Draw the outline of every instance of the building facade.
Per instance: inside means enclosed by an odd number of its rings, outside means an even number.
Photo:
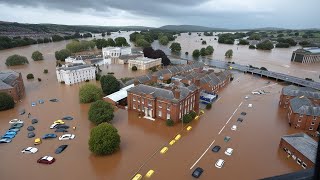
[[[287,154],[287,157],[293,160],[300,166],[305,169],[310,168],[314,166],[316,161],[316,156],[318,143],[313,139],[306,134],[304,133],[300,133],[298,134],[286,135],[281,138],[279,147],[282,150]]]
[[[128,105],[128,109],[133,111],[140,112],[144,114],[146,118],[153,120],[156,118],[163,120],[171,119],[176,122],[182,119],[183,116],[191,111],[196,111],[194,112],[199,113],[199,89],[197,86],[193,85],[186,87],[175,87],[171,89],[165,89],[146,85],[142,84],[137,84],[136,86],[128,90],[128,95],[127,99]]]
[[[0,71],[0,92],[4,92],[8,94],[13,97],[14,101],[18,101],[24,97],[25,93],[25,89],[24,84],[21,73],[18,73],[14,71],[10,70],[6,71]]]
[[[319,63],[320,61],[320,48],[316,47],[310,47],[306,48],[298,49],[295,51],[294,50],[291,59],[291,61],[295,62],[306,63]]]
[[[160,66],[161,64],[162,59],[161,58],[153,59],[145,57],[138,57],[134,59],[129,59],[128,62],[128,68],[133,68],[131,67],[135,66],[138,68],[136,69],[146,70],[150,68]]]
[[[88,80],[94,80],[96,77],[96,73],[95,75],[96,69],[96,68],[92,66],[88,65],[78,65],[76,66],[60,67],[56,69],[56,73],[58,82],[63,82],[68,85],[70,85]]]
[[[106,48],[102,48],[103,59],[109,64],[118,64],[118,62],[117,62],[120,56],[125,55],[127,55],[132,54],[131,47],[104,47]]]

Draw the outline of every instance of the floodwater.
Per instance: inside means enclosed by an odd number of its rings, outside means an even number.
[[[24,66],[10,67],[10,69],[21,72],[25,82],[26,96],[11,110],[0,112],[0,133],[3,134],[9,127],[8,121],[14,118],[19,118],[25,121],[25,125],[10,144],[0,144],[0,157],[2,164],[0,168],[0,180],[23,179],[120,179],[129,179],[137,172],[144,174],[150,169],[156,170],[153,179],[191,179],[192,166],[214,140],[213,145],[219,144],[222,148],[220,154],[213,154],[209,149],[194,167],[201,166],[205,170],[202,179],[233,179],[238,176],[244,179],[254,179],[301,170],[293,161],[285,159],[284,153],[278,151],[278,146],[282,135],[296,132],[288,126],[285,112],[278,109],[279,92],[283,85],[276,85],[265,88],[271,93],[264,96],[250,96],[249,100],[244,100],[244,96],[250,93],[253,89],[265,86],[268,80],[249,75],[237,74],[234,81],[219,93],[221,99],[214,104],[212,109],[204,114],[200,120],[190,123],[193,128],[189,133],[185,130],[181,131],[182,138],[168,150],[166,154],[160,154],[159,149],[163,146],[168,146],[169,141],[182,129],[181,124],[177,124],[173,127],[167,127],[164,122],[139,119],[136,113],[118,109],[115,113],[115,117],[112,123],[118,130],[121,137],[120,150],[111,156],[97,157],[91,154],[88,148],[88,141],[90,130],[93,126],[89,121],[87,115],[89,104],[79,104],[78,94],[79,87],[85,83],[69,86],[58,83],[56,79],[54,52],[65,47],[68,41],[36,45],[0,51],[0,70],[7,69],[4,63],[6,58],[11,55],[16,54],[28,57],[30,64]],[[66,115],[74,116],[74,120],[65,122],[70,126],[74,126],[78,128],[69,132],[76,134],[76,139],[62,142],[57,139],[43,140],[42,144],[38,146],[39,150],[36,154],[24,154],[20,152],[24,147],[33,146],[33,138],[27,138],[27,128],[31,123],[26,114],[31,112],[32,117],[39,119],[39,123],[34,125],[36,137],[40,137],[47,133],[53,133],[49,128],[52,122]],[[112,65],[110,66],[102,66],[103,74],[114,72],[117,78],[138,76],[148,72],[140,70],[133,72],[123,65]],[[259,56],[276,64],[276,57],[281,57],[285,54],[291,54],[288,50],[277,55],[275,50],[264,56],[264,52],[252,51],[247,52],[247,56]],[[242,110],[248,113],[236,132],[231,132],[230,128]],[[44,155],[50,155],[56,158],[56,162],[51,165],[36,164],[36,160]],[[31,61],[31,55],[36,49],[43,53],[45,60],[40,62]],[[214,168],[214,163],[219,158],[225,158],[227,164],[221,169]],[[58,155],[54,154],[55,149],[62,144],[70,145],[64,152]],[[223,152],[227,146],[234,148],[234,154],[227,158]],[[218,133],[242,101],[242,104],[220,134]],[[31,107],[31,103],[39,99],[44,99],[46,103]],[[224,144],[223,138],[226,134],[233,138],[228,144]],[[35,76],[35,80],[30,81],[26,80],[26,75],[32,72]],[[195,47],[190,41],[190,45],[182,45],[183,50]],[[19,109],[26,109],[27,113],[22,116],[18,115]],[[48,102],[51,98],[60,99],[58,103]],[[214,58],[220,54],[218,49],[214,45],[215,51]],[[249,102],[253,104],[253,109],[246,108]],[[43,69],[49,69],[49,74],[43,74]],[[275,54],[273,59],[267,55]],[[37,77],[42,79],[41,83],[37,81]],[[291,60],[280,60],[288,63]],[[91,83],[100,84],[93,81]]]

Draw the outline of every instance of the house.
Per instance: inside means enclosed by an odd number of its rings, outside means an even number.
[[[128,68],[130,68],[130,69],[135,66],[138,69],[142,70],[146,70],[150,68],[160,66],[161,64],[162,59],[161,58],[153,59],[145,57],[136,57],[138,58],[130,59],[128,61]]]
[[[25,94],[25,89],[24,84],[21,73],[17,73],[17,72],[10,70],[6,70],[8,71],[0,71],[0,92],[5,92],[9,94],[9,95],[13,97],[14,101],[17,101],[23,98]]]
[[[132,54],[131,47],[104,47],[106,48],[102,48],[102,52],[104,61],[109,64],[119,64],[118,61],[120,56],[124,55],[128,55]]]
[[[94,80],[96,77],[96,73],[95,75],[96,69],[97,68],[90,65],[84,64],[86,65],[72,65],[61,67],[56,68],[56,73],[58,82],[63,82],[68,85],[70,85],[88,80]]]
[[[295,62],[306,63],[316,63],[320,62],[320,48],[316,47],[310,47],[306,48],[298,49],[295,51],[293,51],[291,59],[291,61]]]
[[[316,162],[316,158],[317,152],[318,142],[317,142],[306,134],[304,133],[297,133],[299,134],[286,135],[281,138],[279,147],[282,150],[287,154],[288,158],[292,159],[293,160],[300,166],[305,169],[310,168],[314,166]]]
[[[289,100],[296,97],[300,97],[302,96],[306,97],[316,104],[320,103],[320,91],[318,91],[314,89],[306,87],[300,87],[292,85],[288,85],[290,86],[283,87],[281,93],[280,97],[279,104],[281,107],[286,108],[289,106]]]

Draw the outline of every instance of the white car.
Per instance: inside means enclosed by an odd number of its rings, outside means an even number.
[[[233,149],[231,148],[227,148],[227,150],[225,152],[226,155],[231,156],[233,152]]]
[[[252,104],[248,104],[248,107],[251,108],[252,108],[253,105]]]
[[[256,91],[252,91],[253,96],[254,95],[257,95],[262,94],[260,92]]]
[[[22,120],[18,119],[13,119],[8,122],[11,124],[20,123],[24,123]]]
[[[54,129],[58,124],[54,123],[50,126],[50,129]]]
[[[245,96],[245,99],[248,99],[249,97],[250,96]]]
[[[225,161],[223,159],[219,159],[216,163],[215,166],[218,168],[222,168],[224,164]]]
[[[32,154],[37,152],[39,150],[37,148],[33,147],[29,147],[25,148],[20,152],[25,153],[32,153]]]
[[[68,140],[76,138],[75,137],[75,135],[73,134],[65,134],[61,136],[60,135],[59,140]]]
[[[231,128],[231,130],[235,131],[236,129],[237,131],[237,126],[235,125],[234,124]]]

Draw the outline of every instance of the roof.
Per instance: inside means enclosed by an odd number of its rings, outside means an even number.
[[[290,86],[287,86],[282,89],[282,93],[285,95],[290,96],[304,96],[308,98],[316,99],[320,99],[320,91],[318,91],[314,89],[306,87],[300,87],[292,85],[288,85]]]
[[[307,158],[314,163],[316,162],[316,158],[318,143],[313,139],[306,134],[304,133],[297,133],[299,134],[286,135],[281,138],[293,147]]]
[[[135,84],[131,84],[131,85],[125,87],[116,92],[113,93],[109,95],[104,97],[104,98],[108,98],[115,102],[119,102],[118,101],[127,97],[127,90],[135,86],[133,85]]]
[[[85,68],[91,67],[91,65],[83,64],[85,65],[76,65],[76,66],[62,67],[56,69],[60,71],[61,70],[66,70],[64,71],[71,70],[69,71],[76,70],[77,70]]]
[[[119,56],[119,59],[126,60],[130,59],[134,59],[138,57],[142,57],[142,55],[140,54],[132,54],[130,55],[123,55]]]
[[[12,88],[14,83],[19,76],[20,75],[16,72],[11,70],[6,70],[8,71],[1,71],[0,74],[0,89],[8,89]]]
[[[318,106],[314,106],[314,104],[307,98],[303,96],[299,97],[296,97],[290,100],[290,104],[291,108],[294,113],[303,114],[305,114],[311,116],[320,116],[320,107]]]

